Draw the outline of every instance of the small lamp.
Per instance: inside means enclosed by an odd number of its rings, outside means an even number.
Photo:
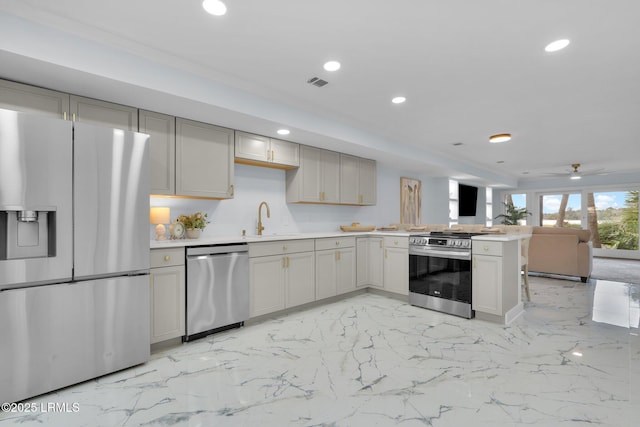
[[[164,224],[169,223],[170,221],[170,208],[166,207],[150,207],[150,224],[157,224],[155,228],[156,238],[157,241],[166,240],[165,234],[166,230]]]

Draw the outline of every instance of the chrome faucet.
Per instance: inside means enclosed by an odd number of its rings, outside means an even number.
[[[264,230],[264,226],[262,224],[261,214],[261,210],[263,205],[266,206],[267,212],[267,218],[270,218],[270,210],[269,206],[266,201],[262,201],[259,206],[258,211],[258,220],[257,233],[258,235],[262,235],[262,231]]]

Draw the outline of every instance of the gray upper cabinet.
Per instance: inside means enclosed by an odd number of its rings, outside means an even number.
[[[70,100],[70,109],[72,120],[80,122],[133,131],[138,131],[138,112],[137,108],[103,101],[94,99],[71,95]]]
[[[172,116],[144,110],[139,110],[139,131],[150,135],[150,169],[151,173],[150,180],[150,193],[161,195],[175,195],[175,157],[176,143],[175,124],[176,118]]]
[[[340,156],[340,204],[365,205],[376,205],[376,161],[343,154],[342,154]]]
[[[44,115],[66,119],[69,112],[69,104],[70,96],[64,93],[4,80],[0,80],[0,108]]]
[[[287,170],[286,174],[287,192],[287,203],[316,203],[339,204],[340,184],[340,153],[306,146],[300,146],[300,168]]]
[[[234,175],[234,130],[180,118],[176,118],[176,194],[184,196],[224,199],[233,197],[234,189],[233,179]]]
[[[345,204],[351,204],[355,205],[359,203],[359,187],[358,183],[359,179],[359,158],[357,157],[344,154],[340,154],[340,203]]]
[[[375,160],[359,158],[359,176],[358,180],[359,192],[359,205],[376,205],[377,201],[377,165]]]
[[[244,132],[236,131],[235,140],[235,162],[237,163],[287,169],[299,166],[299,144]]]

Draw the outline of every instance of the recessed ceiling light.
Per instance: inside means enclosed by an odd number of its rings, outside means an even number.
[[[575,351],[572,353],[574,356],[581,357],[584,355],[581,352]]]
[[[394,97],[391,101],[395,104],[400,104],[405,102],[406,100],[407,99],[403,96],[396,96],[398,97]]]
[[[550,43],[545,47],[545,51],[548,52],[555,52],[563,49],[567,47],[570,43],[571,42],[567,39],[561,39]]]
[[[331,72],[339,70],[341,68],[341,64],[337,61],[329,61],[324,64],[324,69]]]
[[[502,133],[504,134],[499,134],[493,135],[489,137],[489,142],[494,143],[498,143],[505,142],[511,140],[511,134],[507,133]]]
[[[277,130],[277,132],[279,135],[286,135],[290,134],[290,131],[287,129],[281,129]]]
[[[227,9],[225,4],[219,0],[203,0],[202,5],[205,11],[212,15],[219,16],[226,14]]]

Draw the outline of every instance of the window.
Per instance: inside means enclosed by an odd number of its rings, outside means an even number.
[[[493,223],[493,214],[492,197],[493,193],[491,188],[487,187],[486,190],[486,226],[490,227]]]
[[[527,210],[526,199],[526,194],[523,193],[517,194],[506,193],[502,209],[503,213],[497,217],[494,218],[496,223],[511,225],[526,225],[530,215]]]
[[[639,251],[639,233],[638,226],[639,212],[638,191],[605,191],[601,192],[587,192],[587,209],[588,215],[587,224],[592,233],[591,241],[594,249],[622,251]]]
[[[449,226],[457,223],[458,219],[458,209],[459,205],[458,198],[458,181],[454,180],[449,180]]]
[[[582,218],[581,193],[567,193],[558,194],[545,194],[540,196],[540,225],[548,227],[555,227],[582,228]]]

